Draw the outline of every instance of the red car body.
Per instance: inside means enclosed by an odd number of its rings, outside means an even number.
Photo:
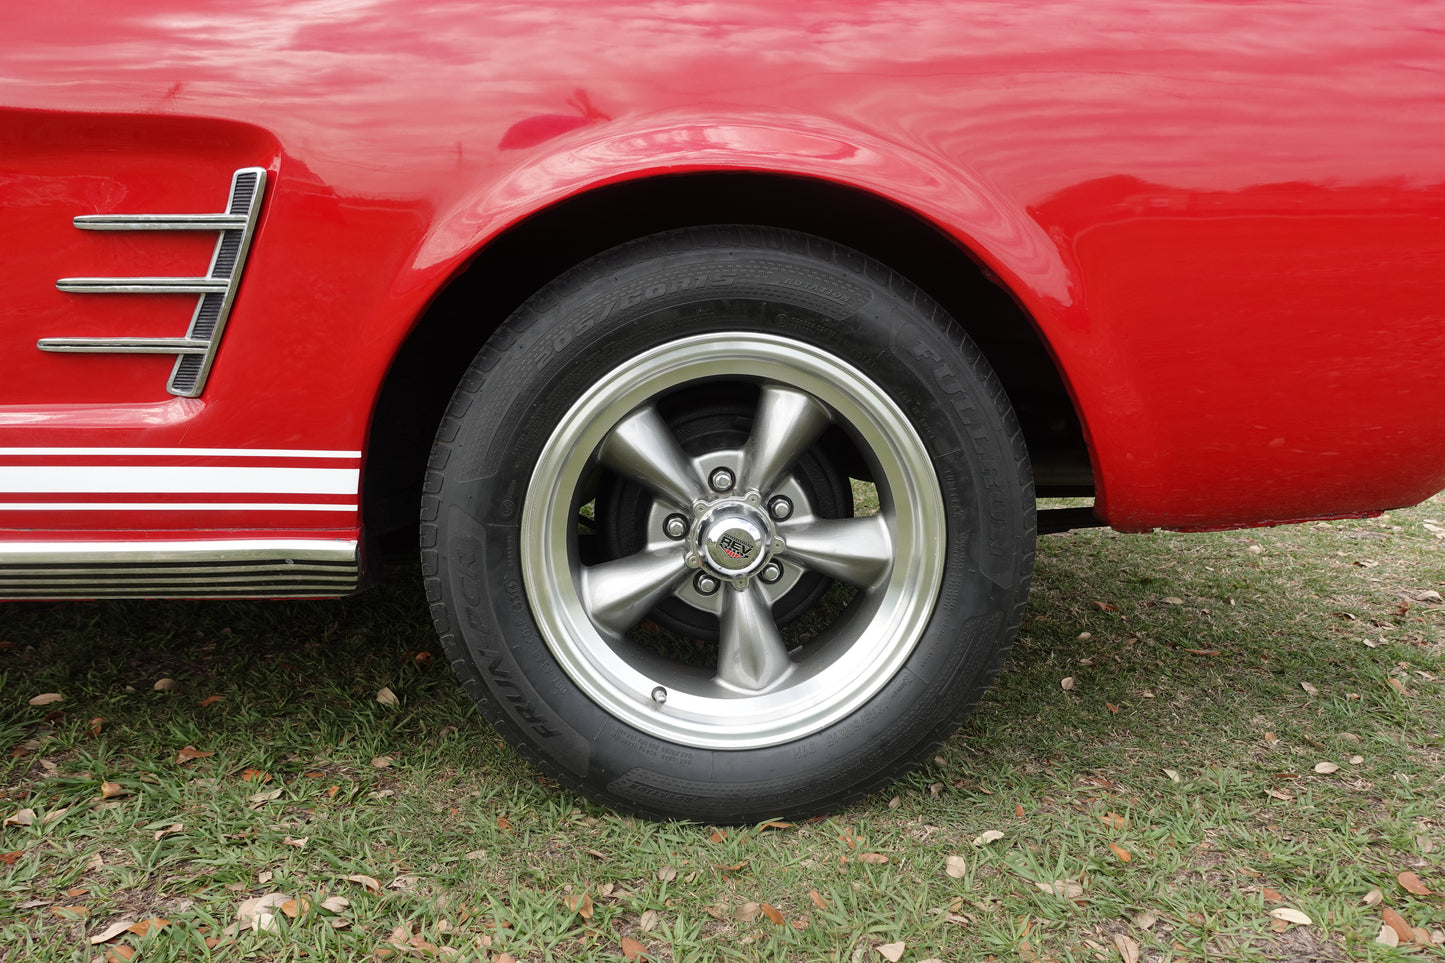
[[[860,250],[915,281],[955,315],[999,374],[1023,426],[1039,494],[1093,495],[1096,519],[1125,531],[1220,528],[1368,514],[1417,502],[1445,487],[1445,395],[1438,383],[1445,347],[1445,38],[1432,4],[1150,3],[743,2],[701,5],[553,0],[544,3],[274,2],[57,0],[8,10],[0,64],[0,597],[345,594],[365,571],[367,538],[415,522],[431,439],[465,365],[513,309],[563,271],[615,245],[671,228],[738,222],[809,232]]]

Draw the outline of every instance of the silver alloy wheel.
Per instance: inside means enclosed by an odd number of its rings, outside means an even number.
[[[903,412],[880,387],[855,367],[810,344],[771,335],[733,330],[688,337],[646,351],[604,375],[566,413],[546,443],[528,485],[522,516],[521,564],[526,597],[545,642],[572,681],[615,719],[660,738],[693,747],[741,749],[778,745],[818,731],[857,712],[898,670],[924,633],[937,599],[944,563],[945,520],[942,496],[927,450]],[[761,387],[751,435],[744,447],[691,458],[683,451],[654,405],[659,398],[684,386],[742,381]],[[599,464],[648,488],[655,498],[643,549],[622,559],[584,566],[579,557],[575,524],[584,482]],[[878,487],[880,509],[876,516],[827,520],[816,516],[789,469],[831,424],[838,424],[862,453]],[[652,607],[672,593],[720,616],[719,659],[712,671],[673,662],[626,638]],[[789,651],[770,610],[804,568],[856,586],[856,598],[817,636]],[[690,532],[680,541],[667,536],[665,521],[679,512],[687,518]],[[705,597],[693,579],[699,570],[723,582],[720,590]],[[786,519],[774,519],[766,507],[780,494],[794,507]],[[757,576],[774,561],[794,576],[769,583]],[[723,467],[737,479],[731,490],[717,492],[713,477]]]

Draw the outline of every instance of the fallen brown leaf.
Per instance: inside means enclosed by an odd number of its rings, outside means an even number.
[[[1099,817],[1101,822],[1106,826],[1121,831],[1128,827],[1128,821],[1126,817],[1114,812],[1110,812]]]
[[[824,897],[815,889],[810,889],[809,894],[811,900],[818,909],[826,911],[830,908],[828,903]]]
[[[101,799],[110,799],[129,795],[129,791],[119,784],[113,782],[103,781],[101,787]]]
[[[378,703],[385,705],[395,706],[399,705],[399,699],[389,687],[383,687],[377,693],[375,698]]]
[[[362,874],[354,874],[343,877],[348,881],[354,882],[363,886],[368,892],[375,893],[379,893],[381,888],[380,882],[376,879],[370,876]]]
[[[74,920],[82,920],[89,916],[91,911],[88,907],[80,906],[50,906],[51,913],[63,919]]]
[[[1270,916],[1275,919],[1303,926],[1312,925],[1312,920],[1308,915],[1296,909],[1285,907],[1280,907],[1270,911]]]
[[[677,868],[670,866],[664,866],[657,871],[657,877],[659,881],[666,882],[676,881],[678,874]]]
[[[170,921],[158,917],[154,917],[135,923],[126,929],[137,936],[143,937],[154,932],[158,932],[165,927],[170,925]]]
[[[135,921],[128,919],[122,919],[111,924],[99,933],[89,938],[89,942],[93,945],[97,945],[111,941],[129,930],[133,926],[137,925]]]
[[[276,932],[281,925],[276,917],[278,908],[289,899],[282,892],[273,892],[262,896],[243,901],[237,909],[237,926],[242,930],[249,929],[259,932]]]
[[[199,705],[204,708],[225,700],[224,696],[217,694],[213,694],[199,701]]]
[[[1112,714],[1116,714],[1120,711],[1119,707],[1111,703],[1106,701],[1105,704],[1106,709]]]
[[[1139,955],[1139,944],[1129,936],[1122,934],[1115,934],[1112,939],[1124,963],[1138,963]]]
[[[95,737],[101,733],[103,724],[106,720],[102,717],[94,717],[89,721],[89,725],[86,731],[90,736]]]
[[[177,752],[176,764],[184,764],[197,759],[212,757],[215,753],[212,751],[207,751],[199,750],[192,746],[188,745]]]
[[[1110,842],[1108,846],[1122,862],[1128,863],[1132,860],[1132,856],[1130,852],[1117,844]]]
[[[394,757],[386,755],[382,755],[373,758],[370,763],[373,768],[382,769],[391,767],[394,762]]]
[[[780,911],[769,903],[763,902],[761,906],[762,913],[772,922],[777,925],[783,925],[784,921],[784,916]]]
[[[621,950],[625,959],[630,961],[639,959],[646,954],[646,949],[645,945],[636,940],[629,937],[623,937],[621,940]]]
[[[1188,653],[1200,656],[1212,657],[1220,655],[1222,651],[1215,649],[1209,649],[1187,648],[1184,650]]]
[[[179,685],[175,679],[166,677],[157,680],[153,685],[153,691],[174,691]]]
[[[659,914],[654,910],[646,910],[640,918],[638,925],[641,930],[645,932],[651,932],[656,926],[659,921]]]
[[[513,827],[507,816],[497,816],[496,823],[499,830],[506,832],[511,832]]]
[[[948,876],[955,879],[961,879],[965,877],[966,873],[966,860],[960,855],[953,854],[946,857],[945,864],[945,871]]]
[[[135,949],[126,945],[120,945],[114,947],[108,948],[104,958],[105,963],[129,963],[133,958],[135,954]]]
[[[1389,907],[1383,907],[1383,922],[1393,931],[1402,942],[1410,942],[1413,938],[1413,929],[1407,921],[1396,911]]]
[[[241,774],[242,780],[246,782],[258,782],[263,784],[272,781],[272,777],[270,773],[256,768],[246,768]]]
[[[1368,906],[1372,906],[1377,905],[1383,901],[1383,894],[1381,889],[1377,888],[1372,888],[1362,900],[1363,905]]]
[[[725,830],[714,830],[709,839],[710,842],[715,844],[723,842],[727,839],[727,834]]]
[[[280,905],[281,910],[289,919],[295,919],[309,911],[311,907],[310,901],[306,897],[302,896],[283,901]]]
[[[22,809],[11,815],[4,818],[3,822],[3,826],[30,826],[34,824],[35,818],[35,813],[31,808]]]
[[[1284,900],[1283,896],[1276,890],[1270,887],[1262,887],[1261,894],[1265,901],[1273,903],[1282,903]]]
[[[180,823],[173,823],[169,826],[154,832],[153,838],[156,842],[168,836],[180,833],[184,831],[184,825]]]
[[[594,913],[594,904],[589,894],[570,894],[565,899],[565,903],[569,911],[573,912],[585,919],[590,919]]]
[[[51,692],[37,695],[28,700],[29,705],[35,707],[39,707],[56,703],[63,701],[65,697],[61,693]]]
[[[1424,884],[1414,872],[1407,871],[1399,874],[1396,879],[1404,889],[1417,896],[1427,896],[1432,895],[1432,891]]]
[[[857,858],[861,862],[874,865],[881,865],[886,864],[890,861],[888,856],[874,852],[860,854]]]
[[[891,963],[897,963],[902,957],[906,949],[906,942],[899,941],[892,943],[880,945],[874,948],[879,954]]]

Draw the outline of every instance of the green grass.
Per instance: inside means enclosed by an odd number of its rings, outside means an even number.
[[[1121,960],[1116,937],[1138,944],[1140,960],[1316,960],[1440,958],[1440,946],[1376,944],[1384,907],[1364,903],[1373,888],[1414,927],[1445,931],[1445,896],[1407,893],[1397,876],[1412,870],[1432,889],[1445,889],[1445,608],[1426,593],[1445,593],[1445,520],[1445,497],[1380,519],[1207,535],[1074,533],[1042,539],[1033,600],[1021,636],[995,689],[931,764],[865,804],[804,825],[728,830],[634,820],[595,807],[549,784],[504,747],[469,707],[440,656],[413,578],[337,603],[12,603],[0,612],[0,816],[33,812],[33,822],[0,829],[0,960],[83,960],[128,945],[145,961],[405,958],[554,960],[623,959],[623,938],[644,944],[650,960],[883,960],[877,946],[904,942],[903,960]],[[275,892],[314,905],[272,931],[226,934],[243,901]],[[167,919],[165,929],[92,948],[87,939],[115,920]],[[1303,911],[1313,923],[1272,931],[1270,909]],[[65,701],[33,708],[27,700],[50,691]],[[338,913],[319,908],[332,895],[350,900]],[[962,878],[946,873],[949,856],[963,857]],[[185,747],[213,754],[178,764]],[[379,892],[345,877],[374,877]],[[385,686],[400,704],[375,700]]]

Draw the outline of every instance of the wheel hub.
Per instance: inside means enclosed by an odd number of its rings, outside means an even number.
[[[702,516],[695,527],[697,534],[697,551],[701,567],[717,577],[729,580],[745,579],[761,570],[772,557],[772,527],[765,514],[750,504],[730,499],[710,507]]]

